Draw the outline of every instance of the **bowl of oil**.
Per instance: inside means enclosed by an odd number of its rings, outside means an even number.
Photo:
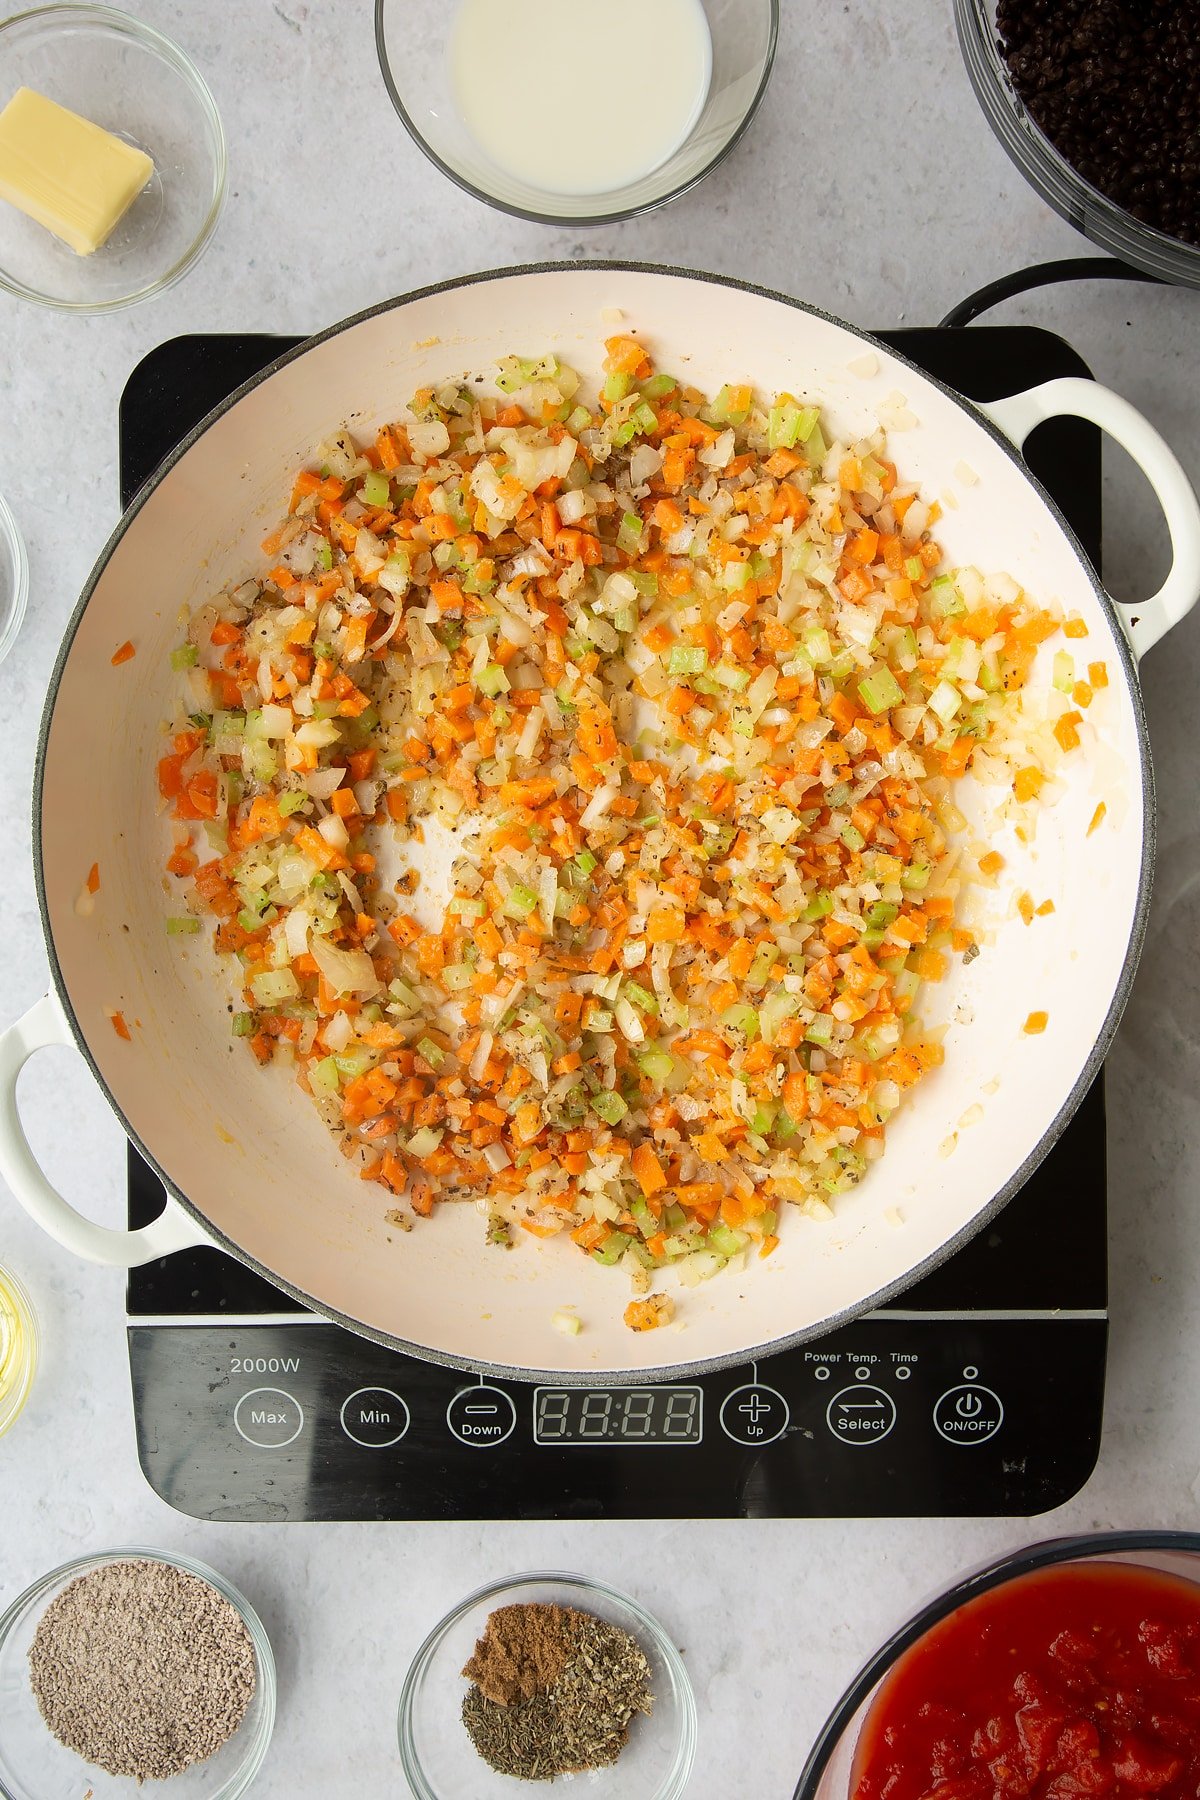
[[[39,1340],[37,1320],[30,1297],[23,1286],[11,1272],[0,1266],[0,1437],[12,1426],[23,1409],[32,1386],[38,1360]]]

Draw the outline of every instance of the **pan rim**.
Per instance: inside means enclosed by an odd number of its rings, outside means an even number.
[[[1132,988],[1147,930],[1156,844],[1156,809],[1148,728],[1136,666],[1116,608],[1061,509],[1005,434],[965,396],[874,335],[824,310],[762,285],[712,273],[631,260],[602,258],[532,263],[491,269],[430,284],[362,309],[286,350],[230,393],[185,435],[138,491],[102,547],[68,621],[54,663],[39,724],[32,795],[32,845],[37,902],[53,987],[76,1044],[126,1135],[175,1201],[215,1245],[310,1310],[369,1340],[425,1361],[467,1372],[485,1371],[516,1382],[622,1386],[701,1375],[760,1361],[820,1338],[892,1301],[939,1268],[996,1218],[1054,1147],[1101,1070]],[[370,320],[420,300],[501,280],[579,272],[647,275],[726,288],[776,303],[841,329],[941,393],[1000,448],[1034,490],[1063,536],[1110,623],[1132,709],[1137,740],[1142,816],[1142,840],[1136,904],[1118,978],[1096,1041],[1056,1114],[1022,1164],[969,1221],[922,1260],[854,1304],[783,1336],[712,1356],[637,1368],[561,1369],[513,1365],[419,1344],[350,1316],[287,1280],[232,1240],[190,1201],[142,1142],[98,1067],[71,1000],[56,951],[44,878],[42,820],[47,752],[60,686],[83,615],[114,554],[147,502],[202,436],[255,389],[316,348]]]

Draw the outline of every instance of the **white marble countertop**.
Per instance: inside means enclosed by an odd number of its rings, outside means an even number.
[[[142,1482],[134,1449],[119,1275],[73,1263],[0,1192],[0,1254],[34,1289],[47,1340],[44,1367],[27,1413],[0,1446],[0,1608],[44,1568],[93,1548],[135,1540],[190,1551],[221,1567],[260,1607],[280,1658],[280,1710],[273,1749],[256,1791],[264,1798],[399,1793],[393,1710],[410,1655],[435,1618],[474,1584],[527,1566],[566,1566],[612,1578],[654,1608],[687,1651],[703,1726],[694,1800],[787,1800],[814,1732],[860,1660],[913,1604],[971,1562],[1040,1535],[1093,1526],[1194,1525],[1200,1496],[1200,1223],[1195,1162],[1200,1140],[1200,856],[1195,725],[1200,658],[1200,611],[1147,660],[1143,674],[1159,783],[1161,864],[1150,938],[1134,998],[1110,1062],[1112,1330],[1106,1434],[1098,1471],[1078,1498],[1046,1520],[799,1522],[622,1525],[204,1526],[168,1511]],[[590,254],[728,271],[810,300],[865,326],[932,323],[964,292],[1027,261],[1088,251],[1024,184],[995,143],[971,95],[954,40],[949,0],[880,6],[786,0],[777,70],[756,126],[700,190],[647,220],[580,234],[506,219],[458,192],[420,156],[393,115],[377,71],[368,6],[306,0],[137,0],[139,14],[183,43],[210,79],[229,134],[231,184],[224,219],[201,264],[161,300],[111,317],[76,320],[0,299],[0,482],[29,544],[33,591],[23,635],[0,671],[0,839],[5,867],[1,1020],[11,1020],[45,989],[46,964],[34,897],[28,812],[37,718],[59,637],[86,573],[117,516],[116,405],[130,368],[159,341],[190,330],[308,331],[411,286],[494,265]],[[1074,342],[1100,376],[1149,414],[1200,478],[1199,294],[1096,283],[1010,305],[997,317],[1048,323]],[[53,1177],[114,1223],[123,1204],[120,1132],[71,1052],[44,1053],[21,1081],[25,1119]],[[1164,532],[1140,483],[1114,455],[1106,474],[1108,573],[1119,595],[1145,594],[1165,561]],[[354,178],[343,183],[330,144],[351,125]]]

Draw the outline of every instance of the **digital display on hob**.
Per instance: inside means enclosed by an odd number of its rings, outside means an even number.
[[[623,1445],[700,1445],[703,1435],[703,1392],[696,1386],[659,1386],[611,1390],[538,1387],[534,1399],[534,1438],[536,1443],[563,1446],[618,1442]]]

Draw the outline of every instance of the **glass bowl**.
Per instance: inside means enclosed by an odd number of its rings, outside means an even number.
[[[654,1705],[652,1715],[632,1721],[629,1742],[614,1765],[570,1778],[573,1788],[601,1800],[677,1800],[686,1787],[696,1751],[697,1723],[694,1695],[681,1657],[657,1621],[633,1599],[597,1581],[569,1573],[533,1572],[494,1583],[467,1597],[431,1632],[415,1656],[401,1695],[398,1724],[401,1764],[415,1800],[511,1800],[534,1784],[494,1773],[476,1752],[461,1721],[461,1703],[468,1686],[460,1674],[483,1632],[488,1615],[500,1605],[537,1603],[573,1606],[620,1626],[638,1641],[650,1664]]]
[[[2,495],[0,495],[0,662],[4,659],[14,643],[25,613],[28,595],[28,563],[24,544],[15,520]]]
[[[273,1730],[276,1699],[275,1667],[269,1640],[254,1610],[233,1586],[211,1568],[188,1557],[140,1547],[120,1548],[73,1560],[43,1576],[14,1601],[0,1620],[0,1796],[5,1800],[78,1800],[88,1792],[97,1800],[119,1800],[152,1791],[170,1793],[172,1800],[232,1800],[248,1791],[265,1758]],[[258,1667],[255,1694],[239,1729],[213,1756],[150,1788],[129,1778],[111,1776],[87,1763],[56,1740],[45,1725],[30,1685],[27,1657],[36,1629],[47,1606],[72,1580],[111,1562],[146,1559],[171,1565],[206,1581],[239,1611],[253,1642]]]
[[[21,1282],[7,1269],[0,1267],[0,1437],[12,1426],[26,1404],[36,1371],[40,1346],[39,1328],[32,1300]],[[4,653],[0,639],[0,657]]]
[[[1047,138],[1018,97],[999,49],[995,26],[996,0],[953,0],[957,32],[969,79],[989,124],[1010,157],[1031,184],[1056,211],[1094,243],[1127,262],[1172,283],[1200,287],[1200,247],[1189,245],[1140,221],[1085,180]]]
[[[779,0],[702,0],[712,46],[711,80],[702,109],[685,141],[657,168],[624,186],[603,193],[565,194],[526,184],[493,163],[477,145],[460,117],[454,97],[447,49],[446,0],[375,0],[375,36],[381,71],[393,105],[415,143],[438,168],[461,188],[504,212],[533,221],[575,225],[611,223],[651,211],[694,187],[722,161],[748,128],[765,93],[775,55],[779,23]]]
[[[224,135],[210,90],[187,56],[160,33],[125,14],[101,5],[51,5],[17,15],[0,24],[0,107],[25,84],[144,150],[154,160],[155,174],[104,244],[91,256],[81,256],[10,204],[0,204],[0,286],[21,298],[63,310],[86,313],[117,310],[158,293],[179,279],[201,253],[216,225],[225,189],[226,159]]]
[[[860,1731],[879,1687],[894,1665],[925,1633],[970,1599],[1033,1571],[1066,1564],[1111,1561],[1144,1566],[1200,1583],[1200,1533],[1173,1531],[1113,1531],[1051,1540],[1007,1555],[966,1576],[930,1602],[892,1636],[855,1677],[822,1730],[801,1775],[793,1800],[848,1800],[853,1759]]]

